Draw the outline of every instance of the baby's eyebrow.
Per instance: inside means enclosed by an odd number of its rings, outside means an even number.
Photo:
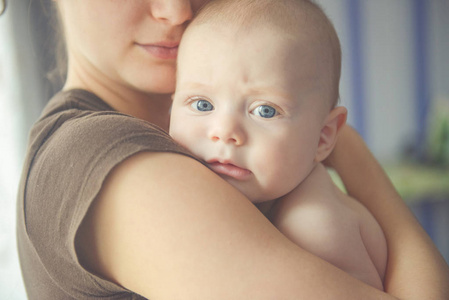
[[[181,82],[183,83],[179,85],[183,88],[196,89],[206,89],[210,88],[210,86],[204,83],[198,82],[188,81],[186,82]]]
[[[272,95],[281,99],[283,99],[286,101],[291,101],[292,97],[292,95],[276,87],[263,86],[259,87],[255,86],[257,87],[252,87],[247,90],[247,93],[253,95],[254,96]]]

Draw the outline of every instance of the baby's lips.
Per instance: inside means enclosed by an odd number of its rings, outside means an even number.
[[[249,170],[242,168],[230,163],[223,163],[217,161],[208,163],[209,167],[216,173],[222,175],[223,175],[239,180],[244,180],[248,179],[252,172]]]

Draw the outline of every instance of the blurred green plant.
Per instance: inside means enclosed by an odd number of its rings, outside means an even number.
[[[445,168],[449,167],[449,99],[443,99],[434,102],[433,108],[429,119],[428,148],[428,159],[431,164],[436,166]]]

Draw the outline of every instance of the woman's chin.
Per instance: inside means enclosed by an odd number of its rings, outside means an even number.
[[[157,78],[157,80],[153,80],[141,81],[137,83],[134,84],[134,88],[145,93],[150,94],[173,94],[175,90],[175,83],[174,78],[168,78],[165,80],[162,78]]]

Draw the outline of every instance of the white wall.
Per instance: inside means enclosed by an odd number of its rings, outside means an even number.
[[[362,58],[361,67],[363,71],[365,110],[364,122],[366,126],[364,137],[378,159],[384,162],[390,162],[398,160],[407,145],[416,142],[416,130],[420,125],[416,118],[416,77],[415,69],[417,61],[414,45],[416,37],[414,29],[415,18],[413,12],[414,0],[359,0]],[[427,10],[427,32],[428,46],[427,66],[430,100],[439,99],[449,100],[449,17],[449,0],[424,0]],[[354,113],[354,80],[352,72],[353,62],[353,53],[350,24],[351,16],[349,7],[351,0],[318,0],[332,20],[340,37],[343,53],[343,65],[341,85],[342,104],[349,108],[349,124],[356,125]]]
[[[0,118],[1,122],[0,131],[0,155],[1,159],[0,176],[0,299],[17,300],[26,298],[19,267],[16,245],[15,232],[16,208],[16,199],[25,146],[29,128],[36,119],[41,109],[38,105],[37,99],[40,97],[41,89],[37,79],[36,58],[33,54],[33,46],[30,41],[29,28],[26,16],[27,8],[25,1],[8,1],[8,8],[6,13],[0,17]]]

